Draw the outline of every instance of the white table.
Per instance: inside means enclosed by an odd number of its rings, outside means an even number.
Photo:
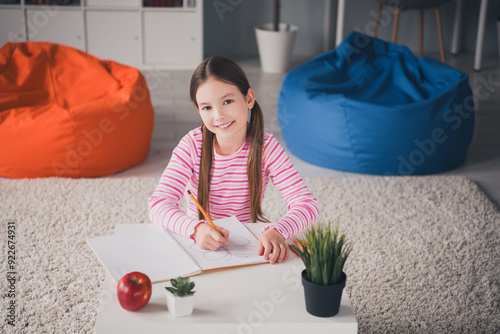
[[[177,334],[186,333],[222,334],[229,333],[334,333],[357,333],[358,326],[345,289],[339,313],[332,318],[322,318],[311,316],[306,312],[300,274],[304,267],[300,259],[293,252],[288,260],[278,265],[263,264],[205,272],[192,278],[196,284],[195,309],[191,316],[175,318],[167,311],[164,288],[168,283],[154,284],[152,297],[148,305],[137,312],[129,312],[122,309],[116,297],[116,285],[108,274],[105,280],[95,328],[95,333],[173,333]],[[116,233],[128,232],[140,229],[140,224],[118,225]],[[249,229],[257,236],[262,228],[262,224],[248,224]]]

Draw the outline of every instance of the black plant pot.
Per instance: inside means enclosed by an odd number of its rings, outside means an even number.
[[[346,283],[346,275],[342,272],[342,278],[340,282],[332,285],[322,285],[313,283],[308,280],[306,270],[302,270],[302,283],[304,287],[305,300],[307,312],[314,316],[323,317],[330,317],[336,315],[339,311],[342,293]]]

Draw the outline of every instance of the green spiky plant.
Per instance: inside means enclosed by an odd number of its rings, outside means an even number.
[[[181,297],[192,295],[196,292],[191,290],[194,288],[195,284],[194,282],[190,282],[190,278],[189,277],[185,278],[181,277],[176,278],[178,279],[172,279],[170,280],[172,287],[165,287],[167,290],[171,292],[174,296]]]
[[[352,249],[352,244],[347,241],[347,233],[339,234],[339,220],[334,228],[330,220],[327,224],[321,222],[305,231],[301,238],[294,237],[295,245],[291,245],[299,255],[305,265],[308,280],[313,283],[323,285],[331,285],[340,282],[342,278],[343,267]]]

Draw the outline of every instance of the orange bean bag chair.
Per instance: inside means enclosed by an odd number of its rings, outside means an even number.
[[[96,177],[112,174],[130,167],[144,160],[148,152],[153,128],[154,113],[145,78],[137,69],[111,61],[102,60],[70,47],[49,43],[26,42],[22,43],[7,43],[0,50],[0,175],[13,178],[60,177]]]

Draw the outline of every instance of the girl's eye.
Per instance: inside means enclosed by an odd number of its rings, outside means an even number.
[[[211,107],[210,106],[206,106],[202,108],[202,110],[207,111],[211,110]]]
[[[224,103],[225,104],[229,104],[233,102],[233,100],[227,99],[229,100],[225,100]]]

